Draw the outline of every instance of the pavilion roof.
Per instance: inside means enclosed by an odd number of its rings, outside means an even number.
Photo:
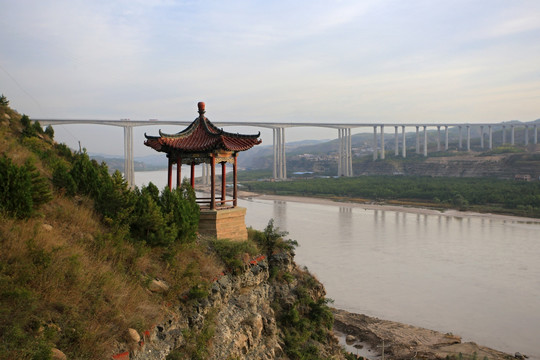
[[[175,134],[168,134],[164,133],[159,130],[159,136],[150,136],[145,134],[146,140],[144,144],[158,151],[168,153],[186,153],[209,152],[216,150],[221,150],[238,152],[247,150],[256,145],[262,142],[259,138],[260,134],[249,135],[227,132],[217,127],[213,124],[204,115],[205,111],[205,107],[204,103],[199,103],[199,117],[194,120],[187,128]]]

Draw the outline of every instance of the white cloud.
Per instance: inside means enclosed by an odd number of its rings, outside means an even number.
[[[525,32],[540,30],[540,13],[537,13],[510,19],[506,20],[499,24],[489,31],[490,35],[495,37],[500,36],[504,36],[517,34]]]
[[[2,25],[9,36],[0,37],[0,64],[41,104],[41,108],[0,71],[1,90],[19,110],[36,117],[52,116],[69,117],[190,119],[196,115],[196,101],[206,101],[212,118],[217,120],[304,121],[438,121],[518,118],[528,120],[540,117],[537,100],[540,96],[540,43],[534,39],[538,29],[539,7],[533,2],[497,2],[367,1],[334,1],[268,2],[243,0],[228,2],[125,0],[110,1],[54,0],[43,2],[20,0],[6,4],[6,11],[12,15]]]

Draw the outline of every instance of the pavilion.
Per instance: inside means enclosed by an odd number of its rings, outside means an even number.
[[[201,164],[209,164],[211,172],[210,197],[198,197],[197,201],[201,210],[199,229],[200,233],[221,238],[231,238],[243,240],[248,237],[245,225],[245,208],[237,207],[237,156],[240,151],[245,151],[261,143],[260,134],[248,135],[227,132],[211,123],[209,119],[205,117],[205,102],[198,102],[198,116],[185,130],[175,134],[166,134],[159,131],[159,136],[149,136],[145,134],[146,140],[144,144],[156,150],[167,154],[168,162],[168,186],[172,191],[172,183],[173,165],[176,164],[176,187],[181,186],[181,164],[189,165],[191,169],[190,185],[195,188],[195,166]],[[226,199],[226,163],[233,164],[233,194],[232,199]],[[221,164],[221,191],[220,198],[216,200],[216,173],[215,169],[217,163]]]

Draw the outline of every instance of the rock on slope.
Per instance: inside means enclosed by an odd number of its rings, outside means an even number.
[[[333,309],[335,320],[335,328],[343,333],[352,335],[359,341],[366,344],[375,350],[384,340],[387,345],[385,354],[396,360],[416,358],[429,359],[444,359],[448,356],[457,356],[461,353],[466,358],[473,358],[475,354],[478,359],[488,358],[494,360],[500,360],[513,358],[508,354],[479,345],[472,342],[462,343],[459,336],[452,335],[391,321],[382,320],[364,315],[350,313],[343,310]]]

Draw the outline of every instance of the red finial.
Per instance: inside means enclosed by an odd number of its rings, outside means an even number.
[[[203,102],[198,102],[198,110],[199,114],[204,114],[205,112],[205,103]]]

